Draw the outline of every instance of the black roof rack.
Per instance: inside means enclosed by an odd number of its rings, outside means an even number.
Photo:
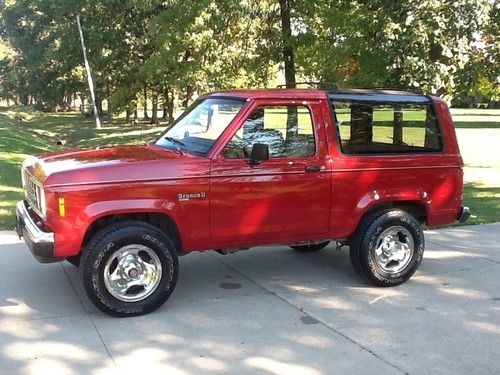
[[[303,82],[299,82],[295,83],[295,87],[296,87],[300,85],[306,85],[310,87],[314,87],[319,89],[323,89],[334,90],[338,89],[338,85],[334,83],[326,82],[309,81],[305,81]],[[276,88],[287,88],[287,84],[281,84],[276,86]]]
[[[332,101],[354,101],[380,103],[378,102],[391,103],[420,104],[425,104],[429,102],[429,98],[421,92],[415,92],[415,90],[406,90],[398,88],[385,88],[365,88],[347,89],[327,90],[327,94]]]
[[[382,86],[378,87],[364,87],[359,89],[373,90],[394,91],[404,91],[422,95],[424,94],[423,90],[419,87],[407,86],[397,86],[393,87],[389,86]]]
[[[368,91],[380,91],[403,92],[412,93],[420,95],[425,95],[423,91],[420,87],[406,86],[383,86],[367,87],[345,88],[340,88],[337,84],[329,82],[313,81],[304,81],[295,83],[295,87],[304,85],[313,88],[326,90],[330,92],[345,92]],[[287,84],[281,84],[276,86],[276,88],[287,88]]]

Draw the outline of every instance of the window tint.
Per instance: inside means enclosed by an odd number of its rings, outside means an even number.
[[[244,123],[226,147],[223,155],[227,158],[249,158],[253,144],[258,143],[267,144],[269,147],[269,153],[270,157],[311,156],[315,154],[315,145],[312,120],[309,109],[305,106],[267,106],[256,109]]]
[[[428,104],[393,104],[346,101],[332,101],[333,106],[336,117],[341,143],[341,149],[344,154],[406,153],[411,152],[429,152],[442,150],[442,141],[437,122],[432,107]]]

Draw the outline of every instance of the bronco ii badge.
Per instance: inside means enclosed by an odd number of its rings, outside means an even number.
[[[204,198],[206,197],[206,193],[204,192],[200,192],[198,193],[179,193],[178,196],[178,200],[179,202],[184,201],[188,201],[191,199],[195,199]]]

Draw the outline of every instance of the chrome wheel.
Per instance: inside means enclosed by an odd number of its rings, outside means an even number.
[[[395,274],[400,272],[406,268],[411,261],[415,248],[413,237],[407,229],[401,226],[393,226],[382,232],[377,238],[375,252],[375,261],[382,270],[390,274]]]
[[[150,248],[146,246],[138,244],[133,244],[122,247],[113,253],[106,263],[104,270],[104,281],[107,291],[114,297],[122,301],[129,302],[136,302],[144,299],[153,293],[159,285],[162,274],[162,268],[160,260],[154,251]]]

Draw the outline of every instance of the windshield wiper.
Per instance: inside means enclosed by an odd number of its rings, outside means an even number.
[[[182,152],[181,148],[178,146],[181,146],[187,149],[188,148],[186,144],[185,144],[181,141],[175,138],[169,136],[165,136],[164,139],[165,139],[172,143],[176,148],[179,152]]]

